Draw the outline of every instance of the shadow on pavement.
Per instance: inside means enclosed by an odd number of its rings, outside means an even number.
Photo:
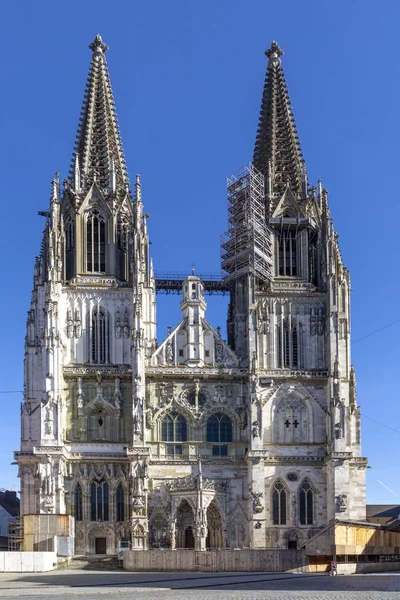
[[[24,575],[12,574],[7,578],[6,573],[0,581],[0,589],[39,587],[43,586],[50,587],[109,588],[127,587],[152,588],[160,588],[176,590],[253,590],[344,591],[400,591],[400,574],[393,574],[381,576],[356,575],[331,577],[327,575],[312,574],[272,573],[178,573],[136,573],[128,572],[118,573],[114,572],[104,573],[84,573],[80,572],[54,572],[47,574]]]

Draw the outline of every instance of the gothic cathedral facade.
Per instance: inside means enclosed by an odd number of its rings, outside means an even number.
[[[297,548],[333,519],[365,520],[365,459],[360,456],[360,417],[350,356],[350,277],[343,264],[330,214],[326,189],[309,186],[281,61],[282,51],[274,41],[267,52],[268,64],[253,162],[228,181],[228,231],[221,241],[223,277],[219,286],[230,293],[226,340],[205,320],[208,284],[193,273],[180,282],[182,320],[160,345],[156,338],[156,293],[158,284],[153,271],[140,179],[130,189],[105,55],[107,48],[99,35],[91,45],[92,56],[70,176],[61,185],[57,174],[53,182],[40,256],[36,259],[25,343],[25,395],[21,413],[21,448],[15,455],[20,470],[22,515],[73,515],[76,553],[115,553],[121,540],[137,548]]]

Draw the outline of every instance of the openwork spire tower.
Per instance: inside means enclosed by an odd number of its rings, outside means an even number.
[[[101,189],[119,193],[125,192],[129,186],[125,160],[120,136],[112,90],[105,55],[108,46],[104,42],[99,34],[89,46],[93,53],[84,98],[74,152],[71,174],[71,182],[77,191],[86,191],[95,180]]]
[[[278,44],[274,41],[265,53],[269,60],[266,75],[258,128],[253,159],[253,164],[264,176],[266,180],[271,177],[272,190],[273,194],[279,197],[288,185],[295,196],[300,198],[302,194],[302,182],[305,176],[305,169],[295,123],[293,111],[281,62],[282,51]]]

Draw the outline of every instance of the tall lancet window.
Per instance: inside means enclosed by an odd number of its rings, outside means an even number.
[[[65,220],[64,228],[65,234],[65,245],[66,267],[66,278],[68,279],[73,276],[74,272],[74,260],[75,238],[75,226],[73,221],[70,215],[68,215]]]
[[[302,484],[299,491],[300,518],[300,523],[303,525],[313,525],[313,491],[310,482],[306,479]]]
[[[91,483],[91,521],[109,521],[109,487],[107,482],[103,481],[98,481],[96,480]]]
[[[91,332],[91,362],[95,364],[105,364],[109,362],[109,320],[107,312],[100,308],[96,308],[92,313]]]
[[[272,496],[273,525],[285,525],[287,518],[286,514],[287,502],[287,493],[285,488],[282,482],[279,480],[273,485]]]
[[[125,498],[124,489],[121,483],[120,483],[117,488],[116,497],[116,520],[119,521],[124,521],[125,505]]]
[[[278,273],[281,276],[297,276],[297,244],[296,231],[289,229],[285,231],[282,230],[278,239],[279,243],[278,258],[278,262],[279,266]]]
[[[98,210],[94,210],[88,215],[86,233],[87,253],[86,267],[88,272],[105,272],[105,240],[106,236],[105,227],[105,219]]]
[[[83,506],[82,497],[83,499],[82,489],[79,483],[78,483],[75,488],[74,497],[74,511],[75,521],[82,521],[83,519]]]
[[[299,332],[297,323],[294,318],[289,319],[287,317],[283,322],[283,326],[278,326],[278,340],[279,366],[282,368],[297,368],[300,366],[299,351]]]
[[[119,214],[117,224],[117,275],[122,279],[127,279],[127,262],[128,240],[128,233],[129,229],[128,225],[128,221],[126,217]]]

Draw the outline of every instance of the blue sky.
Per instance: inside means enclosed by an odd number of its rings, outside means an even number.
[[[227,225],[225,178],[252,158],[266,64],[264,51],[275,38],[285,52],[283,61],[303,150],[312,184],[321,178],[327,189],[345,264],[351,270],[353,355],[358,383],[358,398],[363,415],[363,454],[369,457],[372,469],[368,471],[368,501],[372,503],[400,503],[398,448],[400,438],[397,346],[400,323],[358,342],[362,337],[398,319],[400,239],[394,222],[398,206],[400,73],[398,28],[400,4],[394,1],[327,1],[203,0],[199,2],[179,0],[52,2],[9,2],[2,8],[0,85],[2,233],[0,242],[2,339],[0,362],[0,391],[17,390],[0,396],[4,406],[0,426],[0,486],[19,489],[15,466],[11,468],[12,450],[18,448],[25,320],[31,293],[34,256],[39,252],[43,220],[36,211],[47,209],[53,172],[60,171],[62,180],[68,173],[90,58],[89,44],[98,32],[109,46],[108,60],[130,178],[141,174],[156,271],[189,271],[192,266],[203,272],[219,272],[219,237]],[[169,322],[172,326],[180,319],[179,297],[159,297],[160,340]],[[226,299],[210,298],[208,316],[213,325],[225,324]]]

